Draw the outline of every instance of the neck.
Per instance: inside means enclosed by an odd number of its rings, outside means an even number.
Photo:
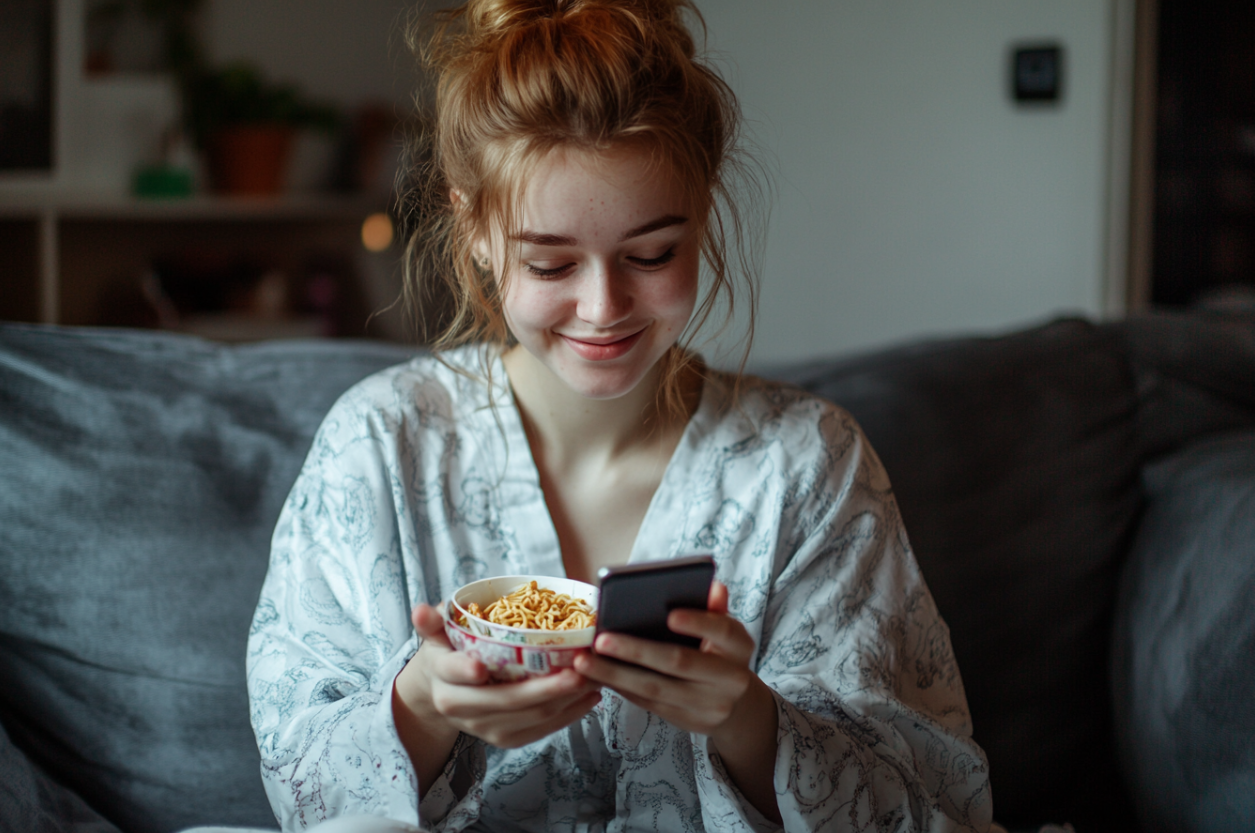
[[[662,362],[656,364],[634,389],[623,396],[605,400],[590,399],[573,391],[530,353],[519,345],[504,353],[503,360],[516,401],[534,445],[538,440],[545,451],[545,457],[555,463],[593,456],[608,460],[666,440],[677,428],[681,430],[697,404],[697,396],[686,396],[685,414],[670,415],[660,402],[659,389],[662,382]],[[699,386],[685,385],[686,390],[701,391]]]

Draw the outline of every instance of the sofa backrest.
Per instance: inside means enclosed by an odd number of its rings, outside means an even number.
[[[274,825],[261,785],[244,681],[244,644],[267,561],[271,529],[317,426],[334,398],[360,378],[412,355],[412,350],[374,343],[304,342],[228,347],[178,335],[0,324],[0,720],[18,749],[125,831],[167,831],[197,824]],[[1072,319],[1001,337],[953,339],[778,369],[768,374],[800,384],[848,408],[860,421],[890,473],[916,555],[951,631],[979,741],[989,754],[996,817],[1013,828],[1070,820],[1080,829],[1128,830],[1132,819],[1115,765],[1107,666],[1116,581],[1143,503],[1138,473],[1148,454],[1171,450],[1198,434],[1255,424],[1255,328],[1221,332],[1186,319],[1156,319],[1101,326]]]

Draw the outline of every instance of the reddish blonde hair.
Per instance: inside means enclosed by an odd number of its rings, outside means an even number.
[[[694,40],[683,19],[686,11],[705,27],[690,0],[470,0],[460,7],[436,12],[434,25],[415,28],[412,41],[436,81],[434,118],[420,139],[414,192],[408,198],[410,234],[406,256],[406,300],[419,321],[425,339],[437,350],[475,341],[510,343],[496,279],[475,262],[474,241],[489,238],[491,229],[513,230],[527,177],[547,155],[560,147],[595,153],[629,144],[644,149],[679,182],[695,216],[705,218],[701,247],[706,287],[681,345],[665,358],[663,396],[675,406],[679,374],[695,360],[686,348],[722,299],[726,305],[725,326],[732,318],[735,295],[734,265],[749,296],[749,328],[744,340],[743,365],[752,335],[756,269],[742,214],[732,196],[733,182],[761,196],[760,180],[738,152],[740,113],[734,94],[717,73],[697,58]],[[431,309],[441,295],[448,299],[438,310]]]

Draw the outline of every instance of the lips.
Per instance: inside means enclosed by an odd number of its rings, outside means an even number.
[[[566,344],[578,355],[582,358],[589,361],[606,361],[618,358],[628,353],[636,344],[645,332],[644,328],[634,333],[617,339],[601,339],[583,340],[559,334]]]

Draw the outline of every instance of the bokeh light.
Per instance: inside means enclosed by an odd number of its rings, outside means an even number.
[[[361,232],[362,243],[366,249],[372,252],[383,252],[391,246],[394,236],[393,224],[389,216],[383,212],[370,214],[363,222]]]

